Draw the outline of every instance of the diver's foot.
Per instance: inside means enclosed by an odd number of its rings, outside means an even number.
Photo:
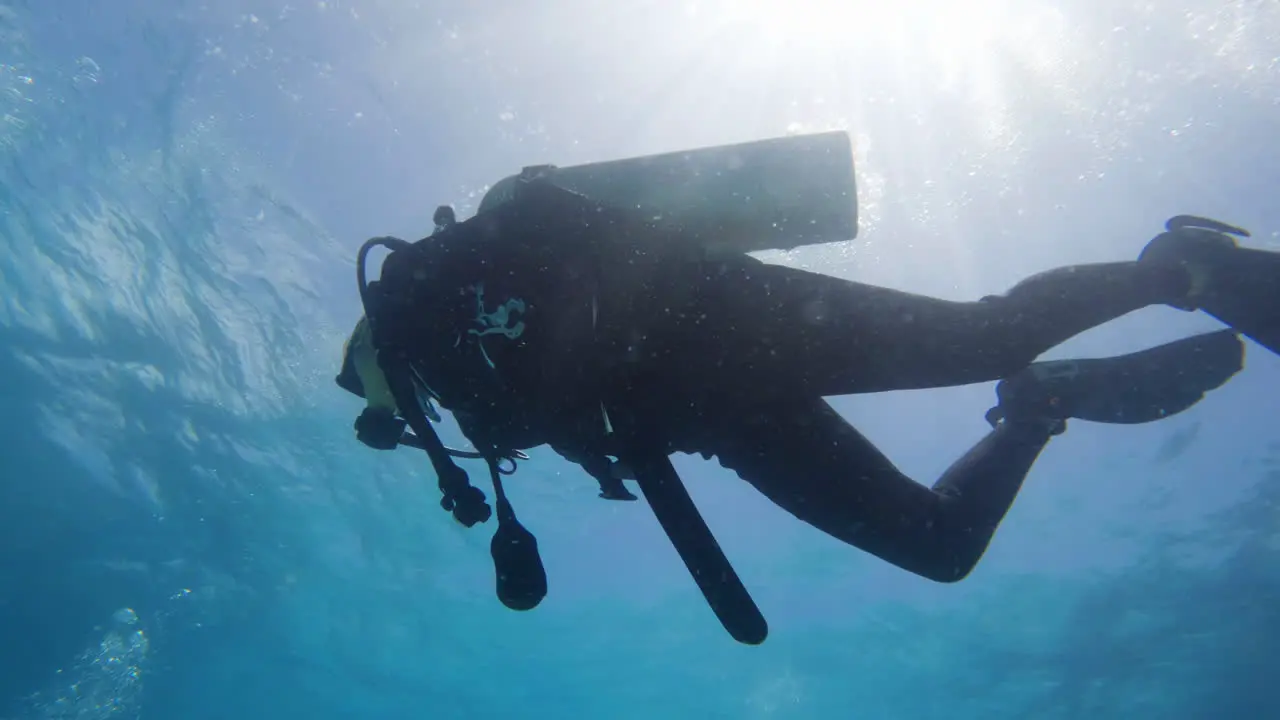
[[[1177,216],[1166,223],[1167,231],[1151,241],[1140,256],[1140,262],[1182,267],[1187,271],[1190,281],[1190,291],[1178,307],[1203,311],[1276,353],[1280,355],[1280,253],[1238,246],[1236,237],[1249,237],[1248,231],[1216,221],[1192,216]]]
[[[1066,421],[1070,416],[1063,405],[1062,392],[1078,373],[1077,361],[1052,361],[1035,363],[1018,373],[999,382],[996,387],[998,404],[987,411],[985,418],[994,429],[1000,422],[1027,425],[1031,424],[1043,426],[1051,436],[1062,434],[1066,429]]]
[[[1053,435],[1065,431],[1065,420],[1075,418],[1099,423],[1130,424],[1150,422],[1182,412],[1198,402],[1209,391],[1221,386],[1243,367],[1244,347],[1234,331],[1221,331],[1188,338],[1127,355],[1097,359],[1038,362],[999,383],[996,388],[999,404],[987,412],[987,419],[993,426],[1000,421],[1049,423]]]
[[[1139,262],[1180,267],[1188,273],[1189,288],[1186,299],[1173,305],[1184,310],[1197,310],[1202,301],[1227,284],[1230,279],[1224,272],[1234,254],[1240,251],[1236,237],[1249,237],[1249,231],[1211,219],[1185,215],[1172,218],[1166,222],[1166,230],[1148,243],[1139,256]]]

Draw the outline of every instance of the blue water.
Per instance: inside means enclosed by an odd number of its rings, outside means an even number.
[[[464,530],[438,509],[434,479],[419,456],[368,451],[351,436],[358,402],[333,386],[342,340],[359,313],[351,258],[368,235],[423,236],[436,204],[452,203],[468,216],[487,184],[528,164],[582,162],[842,127],[857,141],[861,239],[766,259],[943,297],[978,298],[1053,265],[1132,258],[1169,215],[1198,212],[1251,228],[1256,246],[1279,249],[1280,6],[1266,1],[905,3],[889,11],[872,2],[661,1],[456,3],[240,0],[0,0],[0,718],[104,718],[1280,718],[1273,682],[1280,658],[1280,433],[1274,423],[1280,361],[1254,345],[1242,375],[1187,414],[1139,428],[1074,425],[1048,449],[980,568],[963,584],[941,587],[889,567],[794,521],[713,463],[678,458],[694,496],[772,624],[764,647],[739,647],[724,634],[645,507],[598,501],[592,480],[541,449],[509,485],[524,522],[539,535],[552,593],[534,613],[510,613],[493,600],[487,529]],[[983,433],[991,386],[833,400],[909,474],[929,482]],[[1206,317],[1153,308],[1079,337],[1053,354],[1109,355],[1216,326]]]

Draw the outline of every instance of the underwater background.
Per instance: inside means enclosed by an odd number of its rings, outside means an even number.
[[[1024,276],[1061,264],[1131,259],[1173,214],[1198,213],[1250,228],[1254,247],[1280,248],[1280,4],[1262,0],[987,0],[884,3],[802,0],[414,2],[410,0],[0,0],[0,718],[103,718],[1278,718],[1280,656],[1280,360],[1251,343],[1245,371],[1188,413],[1156,424],[1125,428],[1077,422],[1048,448],[978,571],[960,585],[934,585],[836,542],[774,507],[714,462],[677,457],[695,499],[771,623],[764,646],[739,646],[724,633],[646,507],[598,500],[594,481],[542,447],[507,485],[526,525],[538,534],[552,589],[535,612],[509,612],[493,598],[488,525],[466,530],[439,509],[435,479],[420,453],[377,453],[356,442],[350,425],[361,404],[333,384],[344,338],[359,314],[353,253],[369,235],[425,236],[436,205],[452,202],[466,218],[489,183],[533,163],[578,163],[840,128],[855,138],[861,227],[858,240],[764,257],[838,276],[961,300],[1002,292]],[[995,393],[987,386],[833,399],[834,403],[911,476],[928,483],[981,435]],[[1116,354],[1217,326],[1209,317],[1152,308],[1074,339],[1052,356]]]

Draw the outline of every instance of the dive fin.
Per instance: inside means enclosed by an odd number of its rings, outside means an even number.
[[[751,645],[762,644],[768,635],[767,622],[712,534],[667,456],[659,452],[641,452],[625,459],[635,469],[637,482],[662,527],[701,590],[709,606],[732,637],[739,642]]]
[[[1237,248],[1216,259],[1211,272],[1220,280],[1196,301],[1200,309],[1275,353],[1280,355],[1280,253],[1244,248]]]
[[[1239,247],[1234,236],[1249,237],[1248,231],[1211,219],[1185,215],[1172,218],[1166,222],[1167,232],[1153,239],[1143,251],[1141,260],[1188,265],[1207,274],[1207,285],[1191,299],[1195,306],[1275,353],[1280,354],[1280,253],[1269,251]]]
[[[1156,421],[1182,412],[1199,402],[1207,392],[1223,385],[1243,367],[1244,346],[1234,331],[1224,330],[1183,339],[1142,351],[1110,358],[1038,362],[996,385],[1000,404],[987,414],[991,423],[1004,418],[1078,419],[1108,424],[1136,424]]]

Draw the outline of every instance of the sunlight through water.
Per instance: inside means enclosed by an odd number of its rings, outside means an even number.
[[[444,3],[431,0],[0,0],[0,488],[0,638],[7,640],[0,682],[0,718],[413,718],[946,718],[1278,718],[1273,674],[1280,661],[1279,437],[1274,420],[1280,358],[1250,345],[1245,370],[1183,417],[1130,428],[1076,422],[1043,453],[977,572],[963,583],[939,586],[832,539],[778,507],[713,459],[674,458],[708,524],[770,620],[768,644],[745,650],[725,636],[646,504],[602,502],[593,478],[539,446],[507,486],[546,561],[551,594],[534,613],[511,613],[493,597],[492,523],[465,529],[441,509],[438,479],[420,452],[373,452],[353,436],[362,402],[334,386],[343,343],[362,310],[353,267],[356,248],[368,236],[425,237],[440,203],[469,218],[491,184],[532,164],[572,165],[841,129],[854,141],[859,237],[765,256],[767,260],[910,292],[974,301],[1055,266],[1132,260],[1174,213],[1210,215],[1254,230],[1249,246],[1280,248],[1280,2],[1252,0],[610,0]],[[996,395],[987,385],[831,399],[831,404],[908,476],[929,484],[991,429],[983,417]],[[1221,326],[1207,315],[1153,307],[1073,339],[1053,355],[1098,358]],[[464,461],[473,483],[486,488],[483,463]],[[442,440],[467,446],[447,415]]]

